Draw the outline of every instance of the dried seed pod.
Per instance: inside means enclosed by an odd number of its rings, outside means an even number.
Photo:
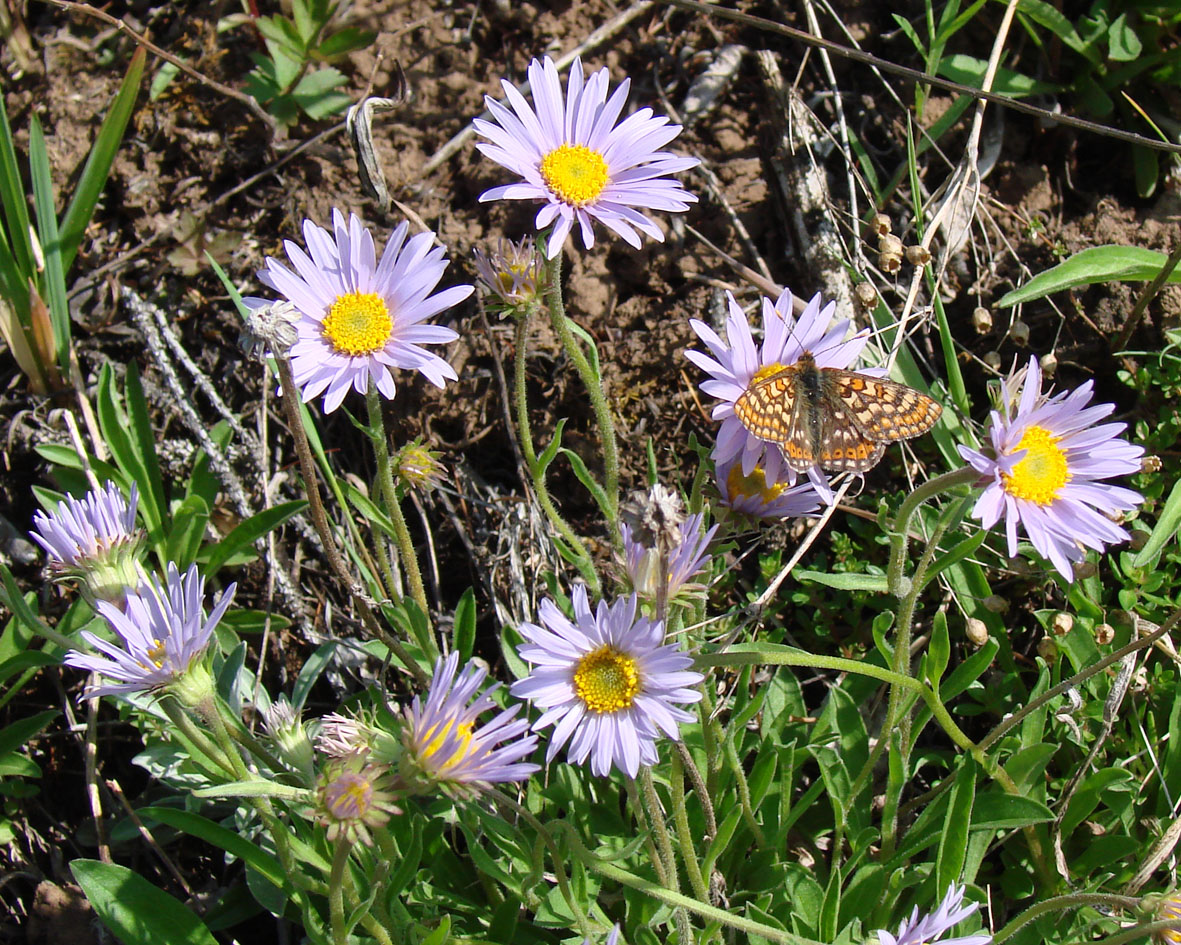
[[[982,620],[973,617],[966,620],[965,629],[965,633],[970,642],[977,647],[982,646],[988,641],[989,635],[986,624]]]
[[[1114,639],[1115,631],[1111,624],[1105,623],[1100,623],[1095,626],[1093,631],[1095,642],[1100,645],[1106,645],[1111,643]]]
[[[1050,627],[1054,635],[1062,636],[1068,633],[1073,629],[1074,623],[1074,619],[1071,614],[1064,612],[1059,612],[1052,618]]]
[[[1001,357],[999,351],[989,351],[984,356],[985,363],[991,368],[999,371],[1002,363]]]
[[[1161,471],[1162,467],[1162,462],[1158,456],[1154,455],[1146,455],[1142,457],[1141,466],[1141,471],[1145,473],[1157,473]]]
[[[1074,565],[1074,576],[1076,580],[1082,580],[1093,576],[1097,573],[1098,569],[1094,563],[1088,561],[1084,561]]]
[[[976,307],[972,314],[972,324],[978,334],[985,334],[991,330],[993,325],[993,320],[990,312],[985,307]]]
[[[1150,536],[1149,532],[1140,529],[1136,529],[1131,532],[1131,539],[1129,544],[1132,551],[1139,551],[1143,549],[1148,542]]]
[[[878,259],[878,267],[883,273],[891,275],[896,273],[901,269],[902,255],[894,253],[881,253]]]
[[[1056,661],[1058,654],[1058,647],[1055,641],[1049,637],[1044,637],[1039,642],[1037,646],[1037,653],[1046,663],[1051,665]]]
[[[1008,611],[1010,604],[1006,599],[996,595],[990,595],[983,600],[983,606],[992,613],[1002,614]]]
[[[885,254],[895,254],[901,256],[903,252],[903,245],[901,239],[895,235],[887,233],[882,235],[879,240],[878,248],[880,253]]]
[[[931,253],[924,247],[920,245],[905,246],[905,257],[908,263],[914,266],[925,266],[931,261]]]
[[[868,282],[861,282],[855,286],[854,292],[855,302],[858,308],[863,312],[873,310],[876,306],[878,295],[872,284]]]
[[[890,233],[892,229],[890,217],[883,213],[876,213],[872,219],[871,224],[871,230],[879,236],[884,236]]]
[[[1030,335],[1030,330],[1028,325],[1020,319],[1015,319],[1010,326],[1010,335],[1015,343],[1023,347],[1027,346]]]
[[[1053,377],[1056,372],[1058,364],[1058,360],[1052,352],[1043,355],[1040,361],[1040,366],[1043,374],[1047,377]]]

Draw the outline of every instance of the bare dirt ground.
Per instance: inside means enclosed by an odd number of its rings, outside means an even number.
[[[627,8],[606,2],[517,4],[495,0],[360,0],[348,7],[348,22],[379,31],[377,43],[343,64],[352,98],[388,91],[399,63],[413,92],[410,101],[375,124],[375,140],[396,205],[387,212],[363,193],[342,118],[300,122],[279,136],[244,105],[182,75],[153,101],[146,90],[160,63],[152,58],[128,134],[71,274],[72,316],[83,378],[92,385],[101,364],[139,363],[164,453],[182,475],[194,441],[151,351],[119,299],[126,286],[164,310],[190,355],[244,426],[265,444],[267,468],[260,472],[242,450],[240,472],[261,508],[261,480],[279,477],[276,498],[291,495],[293,457],[263,369],[241,357],[236,311],[202,256],[207,247],[246,291],[262,292],[252,275],[308,217],[325,224],[333,206],[358,213],[381,234],[413,211],[451,250],[447,284],[473,281],[472,248],[532,231],[533,207],[477,203],[478,194],[508,178],[469,143],[426,174],[431,158],[478,115],[505,75],[519,82],[531,57],[569,51]],[[682,483],[695,466],[687,437],[711,444],[714,428],[683,350],[693,344],[688,318],[709,317],[723,287],[752,302],[758,292],[712,246],[807,296],[825,284],[810,245],[791,224],[798,197],[783,192],[776,166],[784,110],[770,94],[754,52],[768,49],[828,137],[839,137],[830,81],[818,55],[782,37],[656,3],[583,57],[589,65],[632,77],[631,105],[680,112],[691,85],[729,43],[747,49],[730,87],[673,145],[700,157],[714,178],[686,175],[702,203],[670,228],[668,242],[635,251],[602,233],[594,250],[568,255],[569,312],[599,344],[634,486],[644,475],[643,445],[650,436],[662,477]],[[941,295],[980,416],[993,366],[1054,351],[1066,386],[1090,377],[1128,420],[1153,411],[1117,381],[1109,343],[1134,302],[1136,286],[1107,284],[1024,309],[1029,341],[1009,332],[1012,310],[991,310],[993,328],[980,332],[971,318],[1026,277],[1087,246],[1119,242],[1169,251],[1179,238],[1181,199],[1166,187],[1150,201],[1136,199],[1126,148],[1022,115],[991,108],[985,129],[999,144],[982,185],[979,222],[950,260]],[[478,539],[497,531],[522,493],[501,397],[500,376],[511,372],[512,327],[483,317],[474,298],[450,316],[461,337],[448,354],[460,377],[443,391],[409,378],[388,410],[399,442],[422,434],[445,455],[458,494],[424,506],[439,566],[434,590],[445,612],[467,585],[476,586],[485,627],[496,625],[492,597],[515,589],[497,585]],[[20,149],[26,148],[31,114],[45,127],[58,193],[69,192],[135,44],[100,21],[32,1],[25,12],[37,57],[22,71],[10,52],[0,53],[5,101]],[[61,726],[41,742],[41,796],[22,801],[25,829],[6,868],[24,872],[2,895],[17,917],[31,913],[39,879],[69,885],[65,861],[92,853],[79,741]],[[211,79],[239,88],[260,42],[248,25],[220,35],[215,26],[232,4],[138,2],[105,8]],[[8,422],[0,460],[0,513],[21,533],[31,525],[31,486],[46,482],[36,444],[66,439],[53,411],[73,399],[32,397],[8,353],[0,351],[0,413]],[[914,242],[909,180],[879,208],[858,194],[857,219],[851,217],[847,164],[839,147],[817,147],[812,158],[828,191],[828,214],[860,278],[871,278],[889,307],[901,308],[912,270],[883,277],[864,222],[875,209],[890,215],[896,232]],[[833,56],[846,126],[887,179],[906,163],[907,112],[890,95],[913,103],[912,86]],[[589,404],[553,339],[542,333],[533,342],[529,381],[536,430],[571,417],[567,445],[591,456]],[[851,0],[836,9],[848,36],[820,9],[820,31],[842,43],[854,38],[878,56],[920,66],[890,15],[921,16],[921,7]],[[308,625],[322,634],[327,601],[341,608],[322,565],[289,529],[282,563],[302,592]],[[130,763],[135,737],[110,714],[99,742],[104,775],[135,797],[146,777]],[[73,700],[75,683],[47,670],[0,715],[3,722]],[[372,478],[350,421],[339,411],[322,423],[326,446],[359,484]],[[919,164],[924,201],[946,180],[966,138],[964,119]],[[1155,300],[1129,347],[1152,350],[1181,315],[1181,288],[1172,288]],[[40,563],[8,551],[15,572],[50,616],[61,609],[55,591],[44,584]],[[554,492],[583,530],[593,530],[590,507],[568,469],[559,469]],[[986,7],[957,43],[986,58],[1001,12]],[[750,12],[808,29],[802,3],[744,3]],[[896,452],[869,477],[867,492],[902,489],[901,454]],[[267,569],[260,564],[243,572],[240,601],[267,606]],[[278,668],[298,666],[310,643],[294,630],[276,642]],[[35,910],[64,914],[77,903],[42,887]],[[938,377],[938,341],[922,330],[914,344]],[[920,124],[932,124],[951,99],[935,91]],[[210,403],[195,393],[191,402],[210,426],[220,418]],[[0,921],[0,941],[21,940],[14,926]],[[232,528],[238,513],[227,500],[219,521]],[[206,864],[206,885],[216,885],[221,864]],[[919,444],[918,460],[933,462],[933,447]],[[199,852],[186,865],[198,876]],[[791,542],[785,529],[769,542]]]

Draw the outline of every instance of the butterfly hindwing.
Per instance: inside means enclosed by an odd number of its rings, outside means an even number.
[[[868,438],[843,406],[834,399],[829,403],[830,409],[821,440],[822,444],[816,460],[821,467],[832,472],[866,472],[879,462],[884,452],[886,443]]]

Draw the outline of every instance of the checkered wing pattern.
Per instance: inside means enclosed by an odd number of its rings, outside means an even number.
[[[905,385],[883,378],[876,378],[852,372],[823,369],[832,372],[832,387],[852,421],[868,440],[884,443],[916,437],[930,430],[941,414],[943,408],[930,397]]]

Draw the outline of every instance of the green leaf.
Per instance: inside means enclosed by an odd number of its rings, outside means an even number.
[[[1034,94],[1047,94],[1060,91],[1060,87],[1051,83],[1042,82],[1026,75],[1004,67],[998,67],[991,89],[993,93],[1015,98],[1020,98]],[[938,73],[961,84],[981,89],[988,63],[984,60],[962,54],[954,54],[941,61]]]
[[[883,594],[887,592],[887,579],[885,575],[860,574],[856,573],[831,573],[806,570],[797,570],[793,573],[800,582],[810,581],[840,590],[852,591],[859,590]]]
[[[209,518],[210,510],[204,499],[198,495],[190,495],[183,500],[173,514],[173,523],[166,544],[168,560],[174,562],[183,573],[195,559],[200,548]]]
[[[928,682],[934,691],[938,693],[941,679],[950,659],[950,644],[946,614],[941,611],[935,615],[932,631],[925,662],[926,676]]]
[[[453,645],[455,650],[459,655],[460,662],[464,663],[469,660],[473,652],[476,632],[476,604],[473,590],[469,587],[464,593],[455,608],[453,630]]]
[[[295,802],[310,803],[311,793],[308,789],[279,783],[263,779],[250,779],[209,786],[192,791],[195,796],[204,798],[237,797],[274,797]]]
[[[39,733],[60,714],[58,710],[48,710],[27,718],[11,723],[0,729],[0,756],[19,750],[25,747],[29,740]]]
[[[347,27],[327,38],[317,47],[311,51],[314,58],[322,60],[330,60],[367,47],[373,43],[377,36],[376,32],[355,27]]]
[[[175,899],[127,868],[94,860],[78,859],[70,863],[71,871],[105,926],[126,945],[159,945],[164,942],[174,945],[218,945],[201,920]]]
[[[959,881],[965,857],[976,787],[977,765],[971,755],[961,755],[961,761],[952,789],[952,795],[944,820],[944,825],[936,859],[936,889],[946,889],[950,885]]]
[[[1071,21],[1054,5],[1044,0],[1020,0],[1018,11],[1041,25],[1075,52],[1086,58],[1094,65],[1100,64],[1101,57],[1092,43],[1088,43],[1079,35]]]
[[[1135,31],[1127,21],[1129,15],[1125,12],[1119,15],[1111,24],[1108,31],[1108,55],[1110,59],[1120,62],[1131,62],[1139,58],[1143,50],[1143,44]]]
[[[213,575],[234,554],[253,545],[257,540],[279,526],[304,509],[307,505],[306,500],[296,500],[277,505],[258,513],[236,526],[230,533],[211,549],[205,564],[204,573],[208,576]]]
[[[347,83],[347,78],[339,71],[331,67],[324,67],[303,77],[291,94],[292,99],[313,119],[323,119],[347,107],[351,101],[347,95],[332,91]]]
[[[91,219],[98,200],[104,187],[134,108],[146,60],[146,50],[140,47],[133,56],[119,90],[110,106],[99,130],[60,226],[60,241],[63,269],[68,271],[74,259],[83,234]]]
[[[62,258],[52,180],[42,128],[36,114],[30,121],[29,164],[38,234],[44,259],[44,277],[38,281],[42,284],[53,331],[55,356],[63,370],[69,372],[70,323],[65,281],[65,270]]]
[[[281,865],[277,859],[246,838],[198,814],[169,807],[145,807],[138,811],[143,818],[151,818],[161,823],[203,840],[239,859],[256,870],[275,886],[283,887],[285,875]]]
[[[569,461],[576,477],[587,489],[601,510],[606,514],[609,508],[607,496],[605,491],[594,478],[580,456],[576,453],[566,448],[562,448],[559,452]]]
[[[1162,253],[1138,247],[1117,245],[1106,245],[1082,250],[1055,266],[1038,274],[1024,285],[1006,294],[996,305],[1008,307],[1079,286],[1109,281],[1146,281],[1154,279],[1166,265],[1168,257]],[[1167,282],[1174,283],[1181,282],[1181,269],[1175,269],[1169,276]]]
[[[1133,160],[1133,167],[1138,196],[1145,199],[1151,196],[1155,192],[1159,178],[1160,170],[1158,153],[1152,149],[1140,146],[1134,146],[1132,150]]]
[[[985,829],[1014,829],[1054,820],[1054,814],[1046,805],[1031,798],[994,792],[979,795],[976,799],[971,826],[972,830]]]
[[[163,496],[157,467],[157,479],[154,485],[147,466],[137,448],[137,443],[129,433],[133,425],[126,416],[114,385],[114,375],[109,363],[104,363],[100,371],[96,400],[96,410],[102,434],[116,465],[139,486],[140,506],[151,543],[163,546]]]
[[[3,208],[7,229],[8,248],[15,267],[19,270],[14,279],[16,285],[23,289],[27,280],[36,271],[30,239],[30,223],[26,197],[3,97],[0,95],[0,204]],[[23,305],[18,305],[18,311],[24,318],[28,309],[27,298]]]
[[[335,640],[331,640],[320,645],[312,655],[307,659],[302,667],[293,687],[291,699],[293,708],[298,712],[302,710],[313,686],[316,681],[331,661],[338,645]]]
[[[1155,563],[1165,545],[1176,535],[1181,524],[1181,481],[1177,481],[1174,486],[1147,541],[1133,560],[1133,568],[1145,568]]]

